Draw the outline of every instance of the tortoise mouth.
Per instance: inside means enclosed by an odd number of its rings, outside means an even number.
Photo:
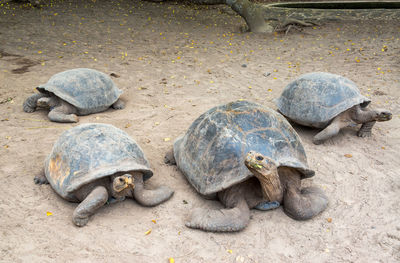
[[[382,122],[383,121],[388,121],[392,119],[392,113],[388,112],[382,112],[382,113],[378,115],[377,120],[378,121]]]
[[[135,187],[133,183],[132,184],[128,184],[123,186],[117,186],[113,187],[115,192],[119,193],[127,189],[130,189],[131,187],[132,191]]]

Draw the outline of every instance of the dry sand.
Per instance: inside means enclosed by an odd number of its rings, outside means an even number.
[[[400,65],[400,21],[362,21],[326,23],[300,32],[292,31],[287,35],[261,35],[239,32],[244,22],[227,7],[184,5],[171,2],[160,4],[136,1],[54,1],[50,7],[35,9],[11,2],[0,7],[0,182],[0,262],[167,262],[171,256],[178,262],[399,262],[400,258],[400,168]],[[184,132],[199,115],[213,106],[239,99],[245,99],[275,108],[273,99],[278,97],[285,85],[300,75],[313,71],[324,71],[342,75],[356,82],[364,95],[372,99],[372,107],[387,108],[394,113],[393,121],[376,124],[371,138],[357,138],[355,128],[344,129],[338,136],[319,146],[313,145],[311,139],[318,131],[296,126],[308,155],[309,164],[316,172],[316,177],[302,181],[304,185],[315,185],[324,189],[330,200],[329,206],[324,213],[306,222],[293,221],[281,209],[265,212],[252,210],[250,225],[239,233],[208,233],[184,227],[185,218],[193,207],[221,207],[220,203],[202,199],[191,187],[177,168],[163,164],[163,157],[175,138]],[[130,200],[104,207],[92,217],[86,227],[80,228],[73,225],[71,217],[76,204],[63,201],[48,185],[36,186],[33,177],[41,172],[43,161],[62,132],[76,125],[90,122],[110,123],[127,132],[141,145],[156,175],[148,182],[153,186],[165,184],[175,189],[175,195],[167,202],[154,208],[145,208]],[[114,81],[124,92],[122,98],[128,106],[123,110],[113,110],[81,117],[78,124],[62,124],[49,122],[46,110],[29,114],[22,111],[23,100],[32,94],[36,86],[46,82],[55,73],[76,67],[87,67],[119,75]]]

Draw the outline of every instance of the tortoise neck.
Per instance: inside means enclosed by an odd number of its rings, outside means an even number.
[[[352,120],[358,124],[360,124],[368,122],[375,121],[375,117],[376,115],[375,111],[365,108],[363,108],[359,105],[357,105],[352,108],[351,109],[351,116]]]
[[[253,173],[259,181],[260,183],[262,192],[264,199],[269,200],[270,202],[274,201],[278,201],[280,203],[282,202],[283,194],[283,192],[277,168],[275,167],[274,167],[270,169],[265,169],[265,168],[258,170],[260,171],[254,170],[252,171]]]

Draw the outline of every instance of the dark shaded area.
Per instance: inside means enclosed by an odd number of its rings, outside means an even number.
[[[297,3],[283,3],[271,4],[271,7],[296,8],[331,9],[400,9],[400,2],[317,2],[301,3],[295,2]]]

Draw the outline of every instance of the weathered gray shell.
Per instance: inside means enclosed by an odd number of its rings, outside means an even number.
[[[77,108],[80,115],[84,115],[104,111],[117,101],[122,92],[122,91],[117,88],[109,76],[96,70],[85,68],[78,68],[58,73],[52,76],[46,84],[40,85],[37,89],[38,91],[43,93],[50,92],[71,104]]]
[[[305,152],[299,137],[283,116],[273,110],[251,102],[243,101],[238,101],[212,108],[194,121],[184,136],[177,139],[174,144],[174,157],[179,168],[198,192],[204,195],[210,195],[244,181],[253,176],[244,164],[245,155],[251,150],[259,152],[275,161],[278,166],[285,166],[297,168],[301,171],[304,177],[310,177],[315,174],[308,166]]]
[[[350,108],[358,104],[365,108],[371,101],[362,95],[354,82],[344,77],[330,73],[318,72],[304,74],[286,86],[281,95],[276,102],[279,111],[288,118],[300,124],[313,127],[322,128],[326,126],[336,116]]]
[[[138,144],[123,131],[111,125],[105,124],[83,124],[70,129],[66,131],[59,137],[45,163],[45,175],[54,190],[62,197],[70,201],[76,201],[74,191],[87,184],[104,177],[110,176],[118,172],[141,171],[144,175],[145,181],[154,174],[149,167],[149,164]]]

